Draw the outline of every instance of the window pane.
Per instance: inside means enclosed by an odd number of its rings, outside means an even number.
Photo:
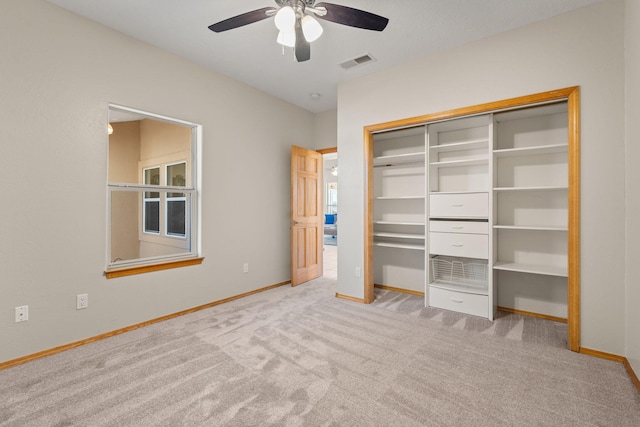
[[[112,262],[135,259],[139,258],[139,229],[140,195],[136,192],[129,192],[115,191],[111,193],[111,253],[108,259]]]
[[[143,198],[144,190],[134,191],[119,188],[110,190],[111,210],[111,249],[108,262],[115,264],[131,261],[141,258],[151,258],[185,254],[191,252],[191,245],[190,234],[191,230],[189,213],[190,209],[189,204],[192,199],[191,193],[184,193],[185,197],[179,198],[166,198],[167,192],[160,190],[160,198],[152,200]],[[174,220],[167,221],[167,214],[174,215]],[[184,221],[184,225],[180,225],[180,221]]]
[[[160,185],[160,167],[156,167],[154,168],[145,169],[144,174],[145,174],[144,179],[144,184],[149,185]]]
[[[149,185],[160,185],[160,170],[159,166],[154,168],[144,169],[144,184]],[[154,199],[158,199],[160,196],[158,192],[145,192],[145,198],[149,199],[150,198]]]
[[[186,218],[185,199],[181,200],[167,200],[167,234],[181,236],[185,236],[185,223]]]
[[[166,175],[167,185],[172,186],[186,186],[186,163],[182,162],[177,164],[168,165],[166,168]],[[184,194],[180,193],[168,193],[168,197],[184,197]]]
[[[174,186],[186,186],[186,165],[183,161],[182,163],[175,164],[167,166],[167,185]]]
[[[333,213],[337,213],[337,182],[327,183],[326,188],[326,195],[325,199],[326,209],[326,213],[332,214]]]
[[[156,200],[154,201],[145,201],[144,224],[144,231],[152,233],[160,233],[160,202]]]

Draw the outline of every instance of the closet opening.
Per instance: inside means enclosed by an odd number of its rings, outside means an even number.
[[[497,311],[512,312],[567,323],[567,345],[573,351],[580,350],[579,178],[579,86],[365,127],[365,157],[367,168],[365,219],[365,303],[374,302],[374,286],[422,295],[427,306],[485,318],[492,322]]]

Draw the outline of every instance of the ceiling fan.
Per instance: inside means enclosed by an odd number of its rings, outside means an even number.
[[[212,31],[219,33],[253,23],[274,16],[276,28],[280,29],[277,42],[284,46],[293,47],[295,59],[299,62],[310,60],[310,42],[314,41],[321,35],[323,30],[316,18],[348,26],[375,31],[382,31],[388,23],[389,19],[372,13],[357,9],[330,3],[322,2],[316,4],[314,0],[274,0],[278,7],[266,7],[235,16],[213,24],[208,27]]]

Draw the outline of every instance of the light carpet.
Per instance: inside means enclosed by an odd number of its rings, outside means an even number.
[[[335,298],[336,280],[320,279],[293,288],[284,286],[104,340],[0,372],[0,426],[336,426],[530,426],[637,426],[640,419],[640,400],[622,364],[574,353],[563,348],[507,338],[507,334],[481,332],[470,320],[450,326],[444,314],[439,319],[425,311],[409,309],[409,301],[392,303],[393,295],[380,291],[377,304],[365,305]]]

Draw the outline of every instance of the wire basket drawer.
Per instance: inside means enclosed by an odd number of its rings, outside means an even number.
[[[430,259],[432,267],[433,281],[437,284],[445,284],[454,285],[462,290],[481,292],[486,292],[488,288],[487,273],[487,263],[480,260],[439,256]]]

